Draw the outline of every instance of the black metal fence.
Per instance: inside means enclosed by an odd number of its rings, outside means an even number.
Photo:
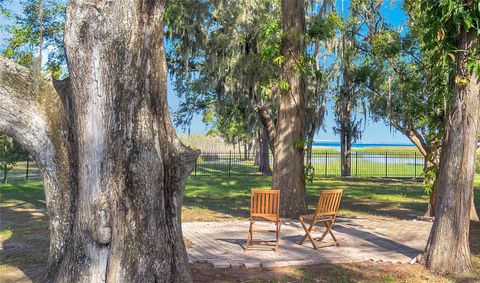
[[[363,177],[376,177],[419,178],[423,177],[424,159],[422,155],[415,153],[393,153],[389,152],[381,153],[374,153],[354,152],[349,156],[350,164],[350,176]],[[193,177],[212,176],[227,176],[225,177],[248,175],[261,175],[256,164],[253,156],[246,158],[244,154],[229,152],[225,153],[213,152],[202,152],[194,168]],[[311,164],[314,172],[314,177],[337,177],[341,176],[341,153],[332,151],[318,152],[312,154]],[[273,157],[270,155],[270,165],[273,166]]]
[[[7,172],[7,181],[12,180],[20,180],[39,179],[41,176],[39,169],[35,161],[31,158],[27,158],[26,160],[20,160],[15,163],[12,169]],[[4,181],[5,177],[5,172],[1,171],[0,174],[1,180],[0,178],[0,183]]]
[[[351,171],[350,175],[356,177],[374,177],[397,178],[423,178],[423,173],[424,159],[422,155],[415,153],[396,153],[388,152],[371,154],[373,153],[353,152],[350,156]],[[245,156],[245,153],[231,152],[202,152],[195,165],[192,177],[219,176],[217,177],[228,178],[235,176],[252,176],[261,175],[255,162],[255,158],[253,154]],[[341,176],[341,170],[340,153],[332,151],[318,152],[312,154],[311,164],[314,172],[314,177],[319,178],[337,177]],[[13,169],[8,174],[8,180],[24,180],[40,178],[40,172],[35,162],[31,159],[17,162]],[[273,170],[273,157],[270,155],[270,164]],[[3,172],[0,172],[1,179],[0,183],[3,179]]]

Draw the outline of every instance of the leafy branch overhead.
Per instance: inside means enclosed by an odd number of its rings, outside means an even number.
[[[436,59],[444,65],[455,64],[455,59],[459,51],[463,52],[466,50],[459,50],[456,44],[460,30],[464,30],[467,32],[473,32],[480,36],[480,2],[471,0],[467,1],[450,0],[446,1],[429,1],[421,1],[417,3],[415,9],[423,13],[418,13],[418,17],[412,20],[420,22],[426,27],[424,35],[425,42],[424,49],[431,51]],[[480,60],[478,60],[480,53],[480,47],[476,46],[468,51],[467,67],[470,73],[480,74]],[[465,78],[460,78],[456,80],[461,84]]]
[[[54,78],[65,77],[68,73],[66,66],[66,60],[63,42],[65,14],[66,5],[63,1],[55,0],[36,0],[32,1],[20,1],[21,12],[20,13],[9,10],[3,6],[2,10],[2,14],[6,15],[9,20],[1,27],[6,30],[7,35],[5,48],[2,51],[4,57],[14,60],[23,66],[34,67],[39,50],[40,38],[40,26],[39,22],[41,10],[42,26],[43,49],[48,51],[48,57],[45,61],[45,68],[52,73]]]

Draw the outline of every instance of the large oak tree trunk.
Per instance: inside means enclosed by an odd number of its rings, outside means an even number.
[[[254,166],[260,166],[260,154],[261,154],[260,150],[261,136],[261,131],[263,130],[260,130],[256,132],[256,140],[254,146]]]
[[[352,139],[347,128],[348,127],[342,127],[341,134],[341,176],[344,177],[351,176],[351,155]],[[350,122],[346,122],[347,125],[350,125]],[[348,114],[350,116],[351,114],[352,113]]]
[[[315,127],[311,127],[311,129],[307,132],[306,137],[307,135],[306,141],[307,145],[306,146],[306,167],[307,173],[306,171],[307,176],[313,176],[314,173],[312,165],[313,145],[313,141],[315,133]]]
[[[435,208],[437,204],[438,200],[439,182],[439,178],[435,179],[433,187],[429,197],[429,202],[427,212],[426,211],[425,216],[430,217],[434,217],[435,215]],[[472,192],[471,199],[470,216],[470,220],[473,221],[479,221],[479,217],[476,208],[474,200],[474,192]]]
[[[50,218],[51,247],[46,282],[191,282],[181,228],[181,206],[186,177],[191,171],[197,154],[184,147],[177,138],[169,117],[166,98],[166,84],[167,76],[163,43],[163,27],[164,1],[96,1],[71,0],[68,5],[65,32],[65,44],[70,75],[70,79],[57,85],[57,91],[47,82],[42,82],[43,89],[36,95],[29,94],[31,72],[7,62],[9,68],[2,71],[0,94],[0,131],[13,136],[30,151],[38,163],[44,178],[47,206]],[[26,78],[21,82],[15,72]]]
[[[266,133],[269,147],[273,154],[275,154],[275,148],[274,150],[275,145],[276,127],[275,123],[270,114],[264,107],[260,107],[257,111],[261,121]]]
[[[439,172],[439,160],[440,150],[437,148],[433,150],[429,148],[425,145],[424,147],[419,147],[417,144],[417,147],[424,156],[424,167],[423,171],[425,176],[428,171],[434,170],[435,178],[432,185],[431,190],[429,194],[429,201],[428,205],[427,210],[424,216],[429,217],[435,217],[435,212],[436,206],[438,202],[439,190],[439,176],[438,178]]]
[[[459,51],[457,55],[456,78],[454,89],[454,95],[446,124],[446,131],[442,145],[442,154],[440,162],[439,187],[439,197],[436,212],[436,218],[429,237],[422,261],[429,268],[439,273],[462,271],[472,268],[469,244],[469,232],[471,197],[475,171],[475,161],[480,102],[480,84],[479,77],[468,73],[466,66],[466,52]],[[475,33],[467,33],[463,30],[459,36],[458,50],[471,50],[479,43]]]
[[[434,181],[431,192],[429,194],[429,201],[427,210],[425,214],[426,217],[434,217],[435,215],[435,209],[438,201],[439,189],[439,178],[437,177]]]
[[[272,175],[272,171],[270,167],[269,148],[268,137],[266,131],[266,130],[263,126],[260,134],[259,151],[259,171],[264,175],[268,175],[268,176]]]
[[[76,177],[76,164],[75,143],[72,135],[71,118],[68,114],[70,106],[66,93],[68,81],[57,84],[61,96],[54,87],[51,80],[47,80],[37,77],[38,81],[34,81],[34,74],[29,70],[10,61],[0,58],[0,132],[15,138],[35,159],[43,177],[46,202],[50,223],[50,249],[47,273],[52,274],[48,281],[53,281],[52,278],[59,269],[65,254],[71,238],[71,230],[74,222],[75,198],[77,192]]]
[[[280,90],[279,105],[274,146],[274,167],[272,187],[281,190],[281,216],[286,217],[296,217],[306,212],[306,195],[304,175],[304,136],[305,102],[304,94],[305,88],[304,79],[297,65],[304,54],[305,14],[305,4],[303,0],[282,0],[283,34],[281,53],[286,59],[282,70],[281,79],[289,85],[287,89]]]
[[[8,182],[8,172],[10,171],[6,170],[3,170],[3,179],[2,183],[5,184],[9,183]]]

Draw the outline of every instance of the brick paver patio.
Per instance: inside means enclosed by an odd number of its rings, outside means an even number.
[[[348,263],[372,260],[377,261],[407,263],[421,253],[426,243],[432,223],[415,221],[375,220],[357,217],[348,218],[344,217],[338,219],[334,228],[335,234],[341,244],[340,247],[327,247],[314,250],[308,238],[302,246],[297,244],[303,234],[303,230],[297,220],[284,220],[281,229],[280,251],[276,252],[267,250],[244,250],[248,228],[248,222],[195,222],[182,224],[185,238],[189,240],[191,245],[187,250],[190,262],[207,262],[218,268],[243,267],[268,267],[294,265],[304,265],[320,263]],[[326,241],[331,239],[328,235]]]

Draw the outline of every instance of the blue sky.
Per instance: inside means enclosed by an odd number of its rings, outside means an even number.
[[[384,122],[374,122],[368,117],[366,123],[363,120],[362,126],[364,130],[362,137],[358,142],[363,143],[392,143],[411,144],[411,142],[402,134],[392,128]],[[382,8],[382,14],[385,20],[393,26],[400,26],[404,25],[406,21],[406,17],[400,5],[402,1],[396,0],[392,0]],[[330,141],[335,141],[339,140],[339,136],[334,133],[333,128],[335,125],[333,102],[329,101],[327,104],[327,113],[325,118],[324,127],[315,135],[315,140]],[[192,122],[191,133],[194,134],[205,133],[209,128],[202,122],[202,118],[200,115],[196,115]],[[169,81],[168,97],[170,106],[172,111],[177,110],[178,99]],[[342,1],[344,9],[348,9],[349,1],[337,0],[337,6],[342,8]],[[182,134],[182,129],[176,129]],[[364,116],[362,113],[358,116]]]
[[[394,143],[409,144],[411,143],[406,137],[389,126],[382,122],[376,123],[368,118],[366,123],[363,123],[362,126],[365,130],[360,141],[362,143]],[[335,125],[333,109],[333,105],[330,101],[327,105],[327,114],[325,118],[325,130],[321,129],[315,136],[315,140],[328,141],[336,141],[340,138],[334,133],[332,129]],[[202,115],[196,115],[192,121],[191,130],[191,134],[199,134],[207,132],[209,128],[202,121]],[[168,100],[171,112],[175,111],[178,107],[179,100],[171,83],[171,78],[169,78],[168,89]],[[182,134],[184,133],[182,129],[177,129],[178,133]]]
[[[358,142],[367,143],[395,143],[410,144],[410,141],[404,136],[401,133],[397,132],[383,122],[374,123],[369,117],[366,122],[362,124],[364,131],[361,140]],[[315,140],[322,140],[335,141],[340,138],[333,132],[334,123],[333,103],[329,102],[327,105],[327,113],[324,124],[324,129],[322,129],[315,135]],[[394,26],[401,26],[405,21],[405,16],[403,12],[399,7],[401,1],[392,1],[393,4],[384,8],[383,13],[386,20]],[[196,115],[192,121],[191,130],[191,134],[198,134],[208,132],[208,127],[202,122],[202,118],[200,115]],[[169,78],[168,91],[168,99],[170,108],[173,113],[178,107],[179,100],[171,84],[171,78]],[[0,49],[4,48],[6,39],[4,31],[0,30]],[[18,11],[18,1],[12,1],[10,5],[11,10]],[[9,21],[2,16],[0,16],[0,25],[3,25]],[[345,7],[347,7],[349,2],[344,0]],[[182,129],[177,129],[178,133],[183,133]],[[338,6],[342,5],[342,1],[338,1]]]

